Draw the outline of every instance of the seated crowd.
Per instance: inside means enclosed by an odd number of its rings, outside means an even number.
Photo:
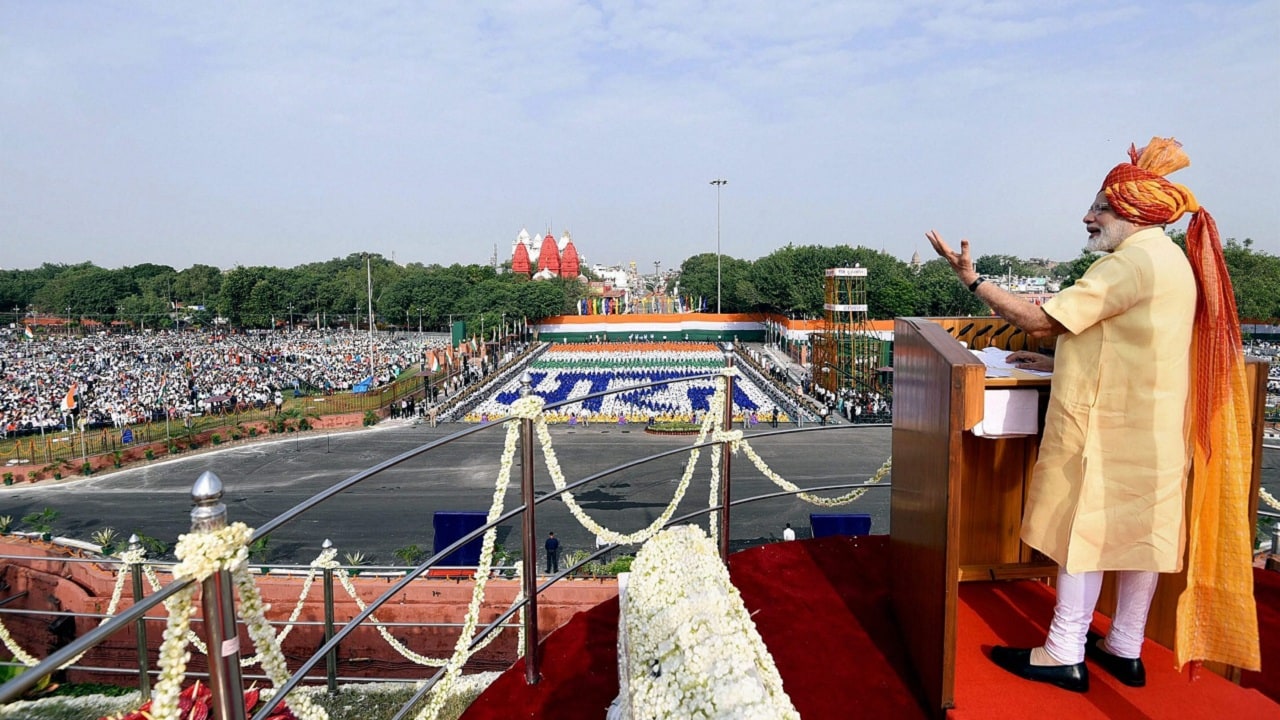
[[[724,355],[714,344],[691,342],[656,343],[646,342],[556,345],[527,368],[532,381],[531,392],[543,398],[548,405],[605,391],[648,382],[659,382],[663,384],[568,403],[546,414],[548,422],[574,425],[596,423],[699,422],[708,410],[716,386],[713,377],[689,382],[684,378],[715,373],[724,367]],[[785,421],[785,415],[762,389],[741,374],[735,378],[733,395],[735,420],[749,425],[756,422]],[[470,422],[484,422],[507,417],[511,404],[520,397],[520,379],[512,379],[471,410],[464,419]]]
[[[121,426],[176,417],[272,405],[280,394],[350,391],[371,378],[368,335],[346,331],[302,330],[252,333],[148,332],[144,334],[43,337],[29,342],[12,329],[0,336],[0,433],[8,435],[57,430],[79,420],[90,427]],[[411,365],[422,362],[424,351],[441,347],[445,343],[375,337],[371,388],[388,383]],[[66,411],[69,398],[74,396],[75,414]]]

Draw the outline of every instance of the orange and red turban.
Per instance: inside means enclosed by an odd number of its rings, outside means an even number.
[[[1171,138],[1153,138],[1147,146],[1139,151],[1132,144],[1129,151],[1131,162],[1118,165],[1105,177],[1102,189],[1115,213],[1124,218],[1141,225],[1164,225],[1177,221],[1185,212],[1196,213],[1200,208],[1193,194],[1184,186],[1167,181],[1164,176],[1188,166],[1190,162],[1181,145]]]
[[[1194,321],[1192,356],[1192,488],[1188,544],[1187,587],[1178,600],[1176,653],[1180,665],[1193,660],[1216,661],[1247,669],[1259,669],[1260,659],[1252,584],[1251,520],[1248,516],[1251,489],[1252,439],[1241,338],[1233,287],[1224,260],[1216,223],[1187,187],[1167,181],[1164,176],[1191,164],[1175,139],[1155,138],[1143,149],[1130,148],[1130,162],[1116,166],[1104,179],[1102,190],[1116,215],[1142,226],[1165,225],[1176,221],[1185,213],[1193,214],[1186,235],[1186,251],[1197,282],[1198,295]]]

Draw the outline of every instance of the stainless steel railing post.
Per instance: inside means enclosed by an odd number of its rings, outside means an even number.
[[[334,637],[334,606],[333,569],[326,566],[323,570],[324,585],[323,589],[324,605],[324,639],[326,644]],[[336,646],[326,654],[326,673],[328,690],[330,694],[337,694],[337,646]],[[326,550],[332,547],[332,542],[326,538],[321,546]]]
[[[540,680],[540,665],[537,613],[538,563],[535,514],[533,424],[532,418],[525,418],[521,421],[521,478],[522,500],[525,509],[523,521],[523,582],[526,601],[524,620],[525,630],[525,675],[527,684],[537,684]],[[532,376],[526,371],[520,377],[521,397],[527,397],[531,391]]]
[[[149,673],[148,640],[145,617],[140,617],[135,621],[139,678],[139,689],[142,701],[149,701],[151,688]],[[143,568],[141,563],[130,565],[133,599],[135,604],[140,602],[144,599],[143,582]],[[136,534],[132,534],[129,539],[129,551],[134,552],[141,548],[140,539]]]
[[[214,717],[218,720],[246,720],[240,666],[240,646],[233,597],[233,581],[231,571],[218,571],[202,582],[202,602],[205,636],[208,650],[209,686],[212,693]],[[192,490],[194,508],[191,513],[193,533],[212,532],[227,527],[227,508],[221,501],[224,486],[214,473],[207,471],[199,476]]]
[[[721,442],[720,475],[719,502],[720,552],[722,560],[728,565],[730,532],[730,460],[730,442]],[[733,414],[733,391],[734,385],[732,375],[728,374],[724,376],[725,382],[725,396],[721,427],[726,432],[732,430]],[[733,344],[730,342],[724,352],[725,368],[732,368],[734,364]]]

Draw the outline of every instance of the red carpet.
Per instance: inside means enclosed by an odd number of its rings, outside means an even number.
[[[788,694],[804,719],[926,718],[888,604],[887,536],[837,537],[766,545],[731,556],[730,574],[778,666]],[[1091,691],[1081,695],[1018,679],[994,666],[986,656],[992,644],[1031,646],[1042,641],[1052,609],[1052,590],[1036,582],[966,583],[960,593],[955,707],[947,716],[956,720],[999,718],[1249,718],[1280,717],[1280,706],[1261,693],[1278,694],[1280,656],[1280,573],[1257,579],[1264,665],[1271,673],[1247,673],[1246,684],[1262,691],[1244,690],[1205,670],[1194,681],[1174,670],[1172,652],[1150,643],[1143,649],[1149,685],[1142,689],[1126,688],[1091,663]],[[601,720],[617,691],[616,632],[618,605],[614,599],[578,616],[543,641],[543,682],[526,686],[522,660],[505,673],[463,714],[463,720],[526,718]],[[1106,628],[1101,615],[1095,627]]]
[[[1249,688],[1255,688],[1280,703],[1280,573],[1254,568],[1254,594],[1258,612],[1259,634],[1261,641],[1261,656],[1262,672],[1247,671],[1242,675],[1241,686]]]
[[[1051,587],[1033,581],[994,583],[968,583],[961,585],[957,645],[955,707],[947,716],[955,720],[1006,717],[1030,717],[1071,720],[1122,718],[1280,718],[1280,705],[1255,690],[1242,689],[1210,671],[1200,671],[1193,681],[1188,671],[1178,673],[1172,651],[1150,642],[1145,643],[1143,657],[1148,677],[1146,688],[1128,688],[1089,662],[1091,688],[1086,694],[1071,693],[1048,685],[1021,680],[995,666],[987,657],[992,645],[1033,646],[1043,642],[1052,615],[1054,596]],[[1093,627],[1102,632],[1107,626],[1107,618],[1097,614]]]

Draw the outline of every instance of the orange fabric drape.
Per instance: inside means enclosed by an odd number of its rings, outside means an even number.
[[[1216,661],[1251,670],[1260,670],[1260,654],[1252,569],[1251,527],[1248,512],[1251,485],[1252,439],[1243,354],[1236,306],[1215,223],[1207,211],[1201,210],[1194,215],[1187,233],[1187,250],[1199,287],[1192,355],[1192,408],[1193,480],[1188,541],[1187,587],[1178,600],[1176,654],[1180,665],[1193,660]]]

